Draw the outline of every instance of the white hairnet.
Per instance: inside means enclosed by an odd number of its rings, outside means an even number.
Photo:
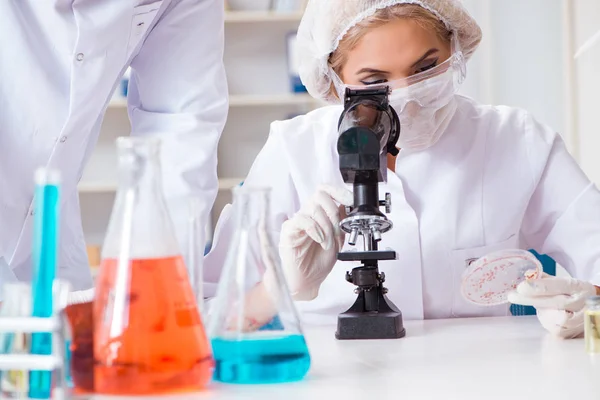
[[[313,97],[333,103],[341,102],[330,91],[333,73],[328,64],[329,55],[336,50],[342,38],[352,27],[371,16],[378,10],[400,4],[414,4],[423,7],[439,18],[446,26],[448,30],[456,33],[459,45],[466,59],[470,57],[480,43],[482,35],[480,27],[464,8],[459,0],[309,0],[306,10],[299,27],[297,40],[300,78],[309,92]]]

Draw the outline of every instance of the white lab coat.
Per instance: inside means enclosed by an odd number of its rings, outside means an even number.
[[[392,196],[392,210],[389,216],[395,227],[384,235],[380,248],[390,247],[397,251],[398,260],[380,262],[380,269],[385,272],[389,298],[400,308],[406,319],[440,318],[507,315],[509,306],[480,307],[466,302],[460,295],[461,276],[469,260],[500,249],[519,248],[534,248],[553,257],[575,277],[600,285],[600,194],[568,153],[559,135],[537,121],[525,110],[480,105],[467,98],[458,96],[458,109],[447,130],[438,143],[426,151],[416,152],[401,150],[396,162],[396,174],[388,170],[388,182],[380,187],[381,199],[388,191]],[[273,123],[268,140],[251,169],[245,185],[272,185],[271,218],[274,241],[278,240],[281,223],[296,213],[322,183],[344,185],[339,171],[336,147],[338,118],[342,110],[340,106],[329,106],[291,120]],[[316,300],[296,303],[306,323],[334,322],[337,314],[346,310],[355,301],[354,286],[345,281],[344,274],[352,268],[351,264],[338,262],[322,285]],[[205,262],[207,284],[205,289],[210,294],[222,266],[232,226],[226,210],[219,221],[212,250]]]
[[[57,276],[70,280],[75,289],[85,289],[92,285],[81,222],[77,186],[86,162],[94,148],[108,101],[128,66],[132,68],[128,104],[133,135],[163,135],[163,165],[165,194],[179,233],[185,231],[186,197],[193,193],[202,197],[206,219],[217,192],[216,157],[217,144],[227,115],[227,88],[223,62],[223,3],[218,0],[1,0],[0,6],[0,257],[7,260],[10,270],[0,273],[4,279],[30,280],[32,271],[33,181],[35,169],[41,166],[59,168],[62,174],[60,245]]]

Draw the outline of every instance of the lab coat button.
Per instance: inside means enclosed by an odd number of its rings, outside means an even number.
[[[82,61],[84,59],[84,55],[83,53],[79,53],[76,55],[76,59],[79,61]]]
[[[60,139],[60,142],[63,143],[67,140],[67,137],[66,136],[62,136]]]

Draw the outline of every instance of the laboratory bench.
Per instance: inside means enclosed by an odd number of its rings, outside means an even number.
[[[363,400],[402,399],[413,400],[442,399],[481,400],[500,399],[555,400],[600,399],[600,356],[586,354],[583,339],[563,340],[550,337],[534,317],[479,318],[419,321],[405,321],[407,335],[404,339],[389,340],[337,341],[334,336],[335,326],[304,327],[312,358],[311,370],[304,381],[287,384],[247,386],[212,384],[205,393],[176,396],[156,397],[164,400],[177,399],[201,400],[226,399],[292,400],[359,399]],[[93,396],[94,400],[114,399],[108,396]]]

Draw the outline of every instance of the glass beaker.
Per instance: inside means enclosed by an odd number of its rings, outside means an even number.
[[[94,289],[90,290],[78,291],[69,294],[68,304],[65,310],[70,325],[72,338],[69,347],[70,354],[69,361],[70,372],[75,394],[94,393],[94,368],[93,345],[93,311]]]
[[[117,139],[120,181],[103,249],[102,260],[96,286],[94,305],[94,384],[96,393],[123,395],[142,395],[197,391],[203,389],[211,378],[213,365],[210,346],[202,324],[194,296],[162,192],[161,169],[159,160],[160,142],[158,138],[122,138]]]
[[[234,189],[233,214],[235,228],[219,283],[216,296],[208,312],[208,329],[211,340],[215,362],[215,380],[228,383],[274,383],[295,381],[303,378],[309,370],[310,358],[297,313],[288,289],[277,255],[272,247],[268,222],[270,193],[268,189],[243,186]]]

